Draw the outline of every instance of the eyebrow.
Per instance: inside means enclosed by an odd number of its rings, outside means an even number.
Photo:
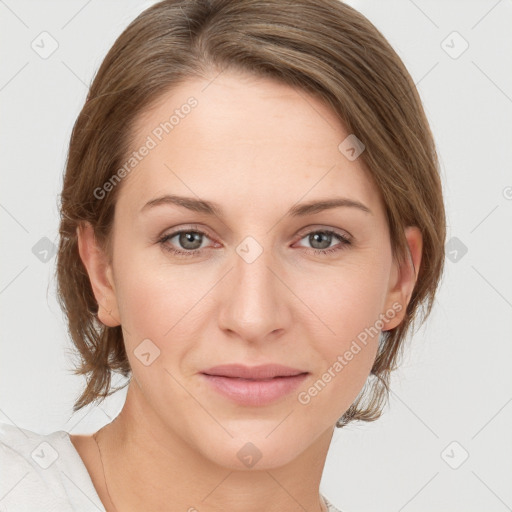
[[[165,195],[148,201],[141,209],[142,213],[152,208],[163,205],[175,205],[197,212],[215,216],[222,218],[223,216],[221,207],[218,203],[194,198],[174,195]],[[350,207],[358,209],[373,216],[373,214],[370,209],[360,201],[338,197],[324,200],[316,200],[304,203],[293,205],[285,215],[292,217],[300,217],[318,213],[323,211],[340,207]]]

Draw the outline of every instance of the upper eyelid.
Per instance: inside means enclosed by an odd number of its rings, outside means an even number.
[[[341,240],[346,239],[351,242],[353,240],[353,236],[347,231],[332,227],[314,225],[303,228],[295,235],[298,237],[298,241],[312,233],[321,232],[331,232],[335,235],[341,236]],[[215,238],[210,235],[206,229],[198,226],[190,225],[192,226],[188,226],[177,228],[175,231],[171,230],[168,234],[163,234],[159,239],[164,238],[173,238],[183,232],[197,232],[207,237],[212,241],[218,243]]]
[[[301,229],[296,235],[301,237],[306,236],[311,233],[318,232],[333,232],[333,233],[351,240],[354,238],[348,231],[339,228],[323,226],[317,226],[313,225],[315,226],[311,226]]]

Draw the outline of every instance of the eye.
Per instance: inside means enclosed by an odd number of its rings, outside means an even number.
[[[184,257],[197,256],[204,252],[205,247],[203,244],[205,238],[209,239],[208,234],[197,228],[184,228],[165,235],[158,240],[163,249],[179,257]],[[300,241],[305,239],[313,246],[305,249],[317,255],[328,255],[344,249],[352,243],[348,237],[335,231],[327,229],[310,231],[303,235]],[[337,240],[339,242],[333,246],[332,243]]]
[[[316,231],[311,231],[301,238],[301,240],[307,239],[308,242],[313,246],[309,249],[315,254],[322,255],[330,254],[344,249],[351,244],[351,240],[346,236],[332,230],[314,230]],[[338,240],[338,244],[333,246],[331,245],[334,241]]]
[[[193,256],[203,252],[203,246],[204,237],[209,238],[206,232],[196,229],[191,229],[187,228],[167,234],[158,240],[162,247],[164,249],[178,256]],[[176,241],[172,244],[169,243],[176,237]]]

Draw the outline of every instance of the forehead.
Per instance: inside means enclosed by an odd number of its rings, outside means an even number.
[[[350,135],[334,112],[318,99],[304,92],[270,79],[229,71],[207,79],[190,79],[161,96],[153,106],[139,116],[134,126],[133,151],[140,153],[143,146],[150,147],[123,182],[123,192],[118,200],[139,209],[147,201],[164,192],[209,198],[226,203],[237,200],[246,209],[260,209],[264,206],[288,206],[304,198],[308,200],[323,196],[343,195],[372,206],[374,210],[382,207],[378,191],[370,178],[361,158],[351,161],[339,150],[339,145]]]

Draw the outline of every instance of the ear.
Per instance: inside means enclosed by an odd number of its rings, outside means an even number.
[[[107,256],[97,243],[93,228],[89,222],[84,222],[82,225],[77,227],[78,248],[81,259],[87,271],[96,300],[99,306],[98,313],[99,320],[105,325],[109,327],[114,327],[120,325],[119,314],[111,264],[107,262]]]
[[[384,326],[383,331],[390,330],[394,328],[400,324],[405,316],[407,306],[411,298],[418,275],[422,256],[423,240],[420,229],[416,226],[407,226],[404,231],[406,237],[409,251],[407,260],[400,269],[395,261],[390,279],[390,285],[386,299],[385,310],[391,309],[397,312],[393,318],[389,318],[384,314]],[[400,304],[401,308],[397,305]]]

